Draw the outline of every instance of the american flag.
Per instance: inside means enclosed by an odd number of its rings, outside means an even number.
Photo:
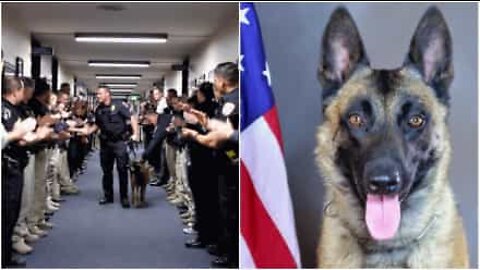
[[[283,145],[278,117],[271,86],[270,72],[263,48],[261,32],[255,9],[253,4],[242,2],[240,6],[241,53],[239,61],[241,74],[241,173],[240,268],[295,268],[300,267],[300,258],[292,208],[283,153]]]

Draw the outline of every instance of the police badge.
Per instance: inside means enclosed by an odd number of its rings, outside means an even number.
[[[229,103],[225,103],[222,108],[222,114],[227,117],[233,112],[235,108],[235,104],[233,103],[227,102]]]
[[[11,117],[11,112],[9,108],[4,108],[3,115],[2,113],[2,118],[5,120],[9,120]]]

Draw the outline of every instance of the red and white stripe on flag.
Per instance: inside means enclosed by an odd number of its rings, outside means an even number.
[[[289,190],[283,152],[283,145],[275,103],[271,87],[271,79],[269,67],[265,57],[260,27],[255,9],[254,4],[241,1],[240,7],[241,43],[239,62],[241,73],[241,160],[240,169],[241,173],[240,186],[240,268],[296,268],[300,266],[300,258],[296,234],[294,218]]]
[[[294,220],[283,155],[280,131],[275,106],[270,111],[258,119],[242,132],[241,154],[241,234],[240,245],[241,255],[240,260],[241,268],[296,268],[300,266],[300,258],[294,224]]]

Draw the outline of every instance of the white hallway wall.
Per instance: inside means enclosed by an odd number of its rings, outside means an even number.
[[[71,93],[69,94],[73,95],[74,87],[74,77],[72,73],[59,61],[58,74],[58,86],[59,88],[62,83],[69,83],[70,85]]]
[[[4,57],[4,61],[8,62],[15,65],[15,61],[16,57],[22,58],[24,62],[24,75],[30,77],[31,75],[31,51],[30,32],[24,26],[21,21],[16,18],[18,18],[16,13],[6,5],[2,5],[2,36],[1,40]]]
[[[234,17],[225,23],[206,44],[193,54],[191,58],[189,80],[201,77],[204,74],[208,75],[208,73],[214,69],[217,64],[228,61],[235,62],[238,58],[238,45],[239,41],[238,22],[238,18]],[[180,95],[181,89],[181,72],[177,71],[172,71],[165,76],[165,83],[166,89],[171,88],[175,88]]]
[[[2,31],[1,36],[1,45],[4,55],[4,60],[14,65],[16,57],[22,58],[24,62],[24,76],[31,77],[31,33],[18,18],[17,13],[6,5],[2,5],[2,23],[1,27]],[[70,83],[73,92],[73,75],[59,61],[58,74],[58,87],[62,82],[66,82]],[[46,77],[51,79],[51,57],[42,57],[41,62],[41,77]]]

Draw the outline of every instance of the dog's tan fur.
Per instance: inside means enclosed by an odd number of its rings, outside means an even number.
[[[132,191],[132,205],[137,208],[144,207],[147,205],[145,198],[146,187],[152,173],[153,168],[146,162],[136,161],[132,161],[131,164],[130,176],[130,180]],[[139,169],[140,167],[139,173],[135,172],[137,165]]]
[[[435,127],[431,140],[438,154],[439,161],[425,177],[431,183],[429,188],[412,194],[406,202],[416,205],[402,212],[401,224],[395,238],[381,243],[371,240],[364,221],[363,210],[347,185],[347,181],[335,163],[336,150],[345,139],[346,135],[340,128],[340,118],[351,101],[360,95],[377,95],[375,90],[368,83],[372,72],[369,68],[357,71],[341,89],[325,109],[324,122],[319,128],[317,136],[318,145],[316,150],[317,162],[326,185],[326,197],[325,204],[329,204],[323,219],[319,244],[317,252],[319,268],[397,267],[422,268],[468,268],[468,253],[462,221],[457,210],[453,194],[448,181],[448,169],[451,149],[449,135],[444,119],[447,113],[447,108],[437,100],[431,89],[423,83],[419,76],[406,68],[397,71],[404,86],[402,91],[390,94],[386,101],[386,110],[393,110],[395,106],[395,95],[406,93],[417,97],[432,115],[432,123]]]

